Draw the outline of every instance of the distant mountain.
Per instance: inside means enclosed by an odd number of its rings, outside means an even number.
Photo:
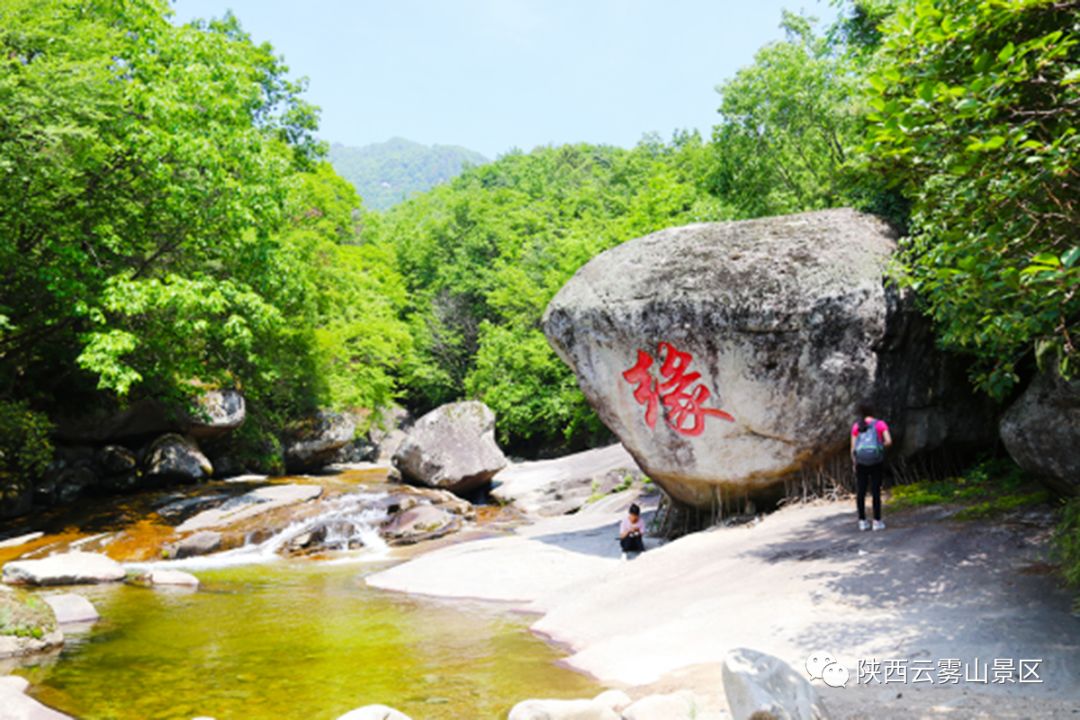
[[[363,200],[366,208],[386,209],[416,193],[427,190],[460,174],[465,164],[478,165],[490,162],[483,155],[459,146],[424,145],[401,138],[394,138],[384,142],[357,148],[335,143],[330,147],[329,160],[338,173],[353,184]]]

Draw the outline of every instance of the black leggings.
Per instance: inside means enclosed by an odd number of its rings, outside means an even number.
[[[865,510],[865,497],[869,485],[872,495],[873,518],[881,521],[881,495],[883,464],[869,465],[856,464],[857,493],[857,503],[858,517],[861,521],[866,519]]]
[[[620,538],[620,544],[623,552],[642,552],[645,550],[642,537],[640,534],[631,534],[624,537]]]

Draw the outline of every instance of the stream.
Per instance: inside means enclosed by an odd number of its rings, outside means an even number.
[[[306,720],[332,720],[352,709],[377,702],[397,708],[416,720],[503,719],[515,702],[532,697],[584,697],[602,690],[593,680],[556,665],[561,653],[528,631],[529,618],[500,605],[419,598],[368,588],[362,576],[391,565],[386,547],[368,536],[363,550],[333,554],[333,559],[281,558],[273,550],[306,528],[300,523],[259,544],[200,558],[164,563],[197,574],[202,584],[198,590],[118,584],[68,588],[91,599],[102,618],[87,628],[65,627],[66,644],[60,652],[32,659],[0,661],[0,669],[24,676],[33,684],[29,693],[45,704],[83,720],[185,720],[204,715],[220,720],[302,718]],[[354,520],[343,540],[366,531]],[[330,502],[327,516],[344,511]],[[147,567],[148,563],[126,563],[129,570]]]

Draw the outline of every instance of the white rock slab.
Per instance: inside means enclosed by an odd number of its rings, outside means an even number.
[[[175,528],[178,533],[183,533],[226,526],[268,512],[277,508],[308,501],[319,497],[323,491],[322,486],[314,485],[287,484],[289,485],[273,485],[261,488],[226,502],[222,506],[199,513]]]
[[[40,585],[61,585],[90,584],[122,581],[126,573],[120,564],[104,555],[76,551],[33,560],[18,560],[6,563],[3,568],[3,582],[11,584]]]
[[[43,596],[43,600],[51,607],[58,623],[62,624],[73,623],[79,623],[96,621],[100,616],[93,604],[83,596],[71,593],[64,594]]]

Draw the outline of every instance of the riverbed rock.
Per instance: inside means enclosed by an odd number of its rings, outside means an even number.
[[[620,710],[630,705],[630,698],[621,691],[607,691],[591,699],[568,700],[554,699],[533,699],[520,702],[513,707],[508,716],[508,720],[621,720]]]
[[[98,620],[100,616],[93,604],[85,597],[72,593],[54,595],[47,595],[42,598],[52,610],[55,616],[56,622],[60,624],[92,622]]]
[[[369,705],[351,711],[337,718],[337,720],[411,720],[408,716],[394,709],[384,705]]]
[[[177,533],[186,533],[232,525],[286,506],[307,502],[322,496],[323,489],[320,485],[284,484],[266,486],[228,500],[218,506],[201,512],[187,519],[176,528]]]
[[[356,429],[355,419],[348,414],[326,411],[321,411],[316,414],[290,425],[285,434],[285,461],[287,469],[291,472],[303,472],[318,469],[332,462],[337,451],[353,439]]]
[[[394,545],[407,545],[444,536],[458,529],[462,523],[457,516],[445,510],[431,505],[421,504],[393,515],[380,531],[382,536]]]
[[[0,593],[0,658],[23,656],[46,651],[63,644],[63,633],[58,629],[55,616],[49,605],[37,596],[18,589],[5,588]]]
[[[379,411],[369,432],[369,438],[377,447],[375,462],[382,464],[390,464],[396,451],[407,436],[408,431],[414,423],[414,419],[407,410],[399,406],[395,406]]]
[[[768,713],[777,720],[825,720],[828,716],[815,691],[804,675],[776,657],[747,648],[737,648],[730,651],[725,658],[722,668],[722,682],[733,719],[750,718],[755,713]]]
[[[176,570],[162,569],[154,569],[145,573],[142,577],[143,582],[153,586],[178,586],[196,588],[201,584],[198,578],[186,572]]]
[[[143,452],[143,468],[145,477],[155,482],[181,482],[188,483],[208,479],[213,473],[213,468],[210,462],[191,439],[175,433],[171,433],[156,438]]]
[[[204,393],[193,402],[184,419],[187,434],[200,440],[218,438],[228,434],[242,425],[246,418],[246,403],[242,394],[235,390],[228,389],[224,390],[212,390]]]
[[[120,564],[104,555],[74,551],[41,559],[19,560],[8,562],[3,567],[3,582],[16,585],[32,585],[36,586],[90,584],[122,581],[126,573]]]
[[[500,472],[493,484],[491,496],[500,502],[513,503],[527,513],[544,516],[565,514],[580,509],[594,496],[607,494],[623,484],[641,481],[644,477],[633,458],[620,443],[593,449],[554,459],[513,463]]]
[[[21,677],[13,676],[0,677],[0,720],[74,720],[70,716],[54,711],[25,694],[30,682]]]
[[[1080,379],[1065,381],[1057,372],[1049,371],[1039,374],[1005,413],[1000,424],[1001,439],[1013,460],[1028,473],[1040,478],[1059,492],[1080,496],[1080,395]]]
[[[495,413],[481,401],[465,401],[441,406],[423,416],[417,421],[393,456],[393,463],[407,479],[429,486],[446,489],[458,494],[471,492],[487,484],[495,474],[508,464],[494,437]]]
[[[138,460],[136,453],[121,445],[111,444],[104,446],[97,450],[95,457],[97,465],[101,468],[102,474],[107,476],[120,475],[132,472],[137,468]]]
[[[221,548],[223,538],[220,532],[209,530],[201,530],[193,533],[166,547],[166,556],[173,558],[181,558],[205,555],[215,552]]]
[[[701,703],[695,694],[689,690],[666,694],[650,695],[636,701],[622,711],[622,720],[694,720],[702,716]]]
[[[739,494],[774,494],[785,479],[844,455],[857,403],[871,398],[892,428],[898,457],[966,443],[974,447],[992,437],[991,413],[979,412],[958,362],[935,351],[926,321],[921,321],[910,297],[888,287],[883,277],[897,242],[883,221],[851,210],[840,209],[747,221],[692,225],[665,230],[609,249],[583,266],[549,303],[542,326],[553,348],[573,369],[589,402],[646,473],[680,502],[707,508]]]

